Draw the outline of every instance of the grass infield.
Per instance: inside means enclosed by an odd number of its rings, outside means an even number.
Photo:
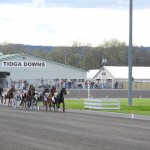
[[[95,110],[98,111],[102,111],[113,112],[124,113],[133,114],[146,115],[150,116],[150,97],[149,99],[143,98],[139,99],[132,99],[132,106],[128,106],[128,99],[120,99],[120,110]],[[82,99],[77,100],[73,100],[69,99],[71,100],[65,100],[65,104],[67,109],[76,109],[85,110],[84,105],[84,100]]]

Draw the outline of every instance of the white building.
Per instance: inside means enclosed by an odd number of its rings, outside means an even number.
[[[26,80],[30,83],[34,84],[35,85],[40,85],[41,83],[48,84],[49,84],[49,82],[66,80],[80,81],[84,81],[86,78],[86,70],[79,69],[74,67],[58,63],[44,59],[37,57],[24,54],[13,54],[5,55],[1,54],[0,57],[0,72],[6,72],[11,74],[7,77],[7,80],[9,85],[12,82],[18,82],[21,80]],[[1,76],[1,80],[4,82],[6,82],[6,80],[4,81],[4,80]],[[3,84],[6,85],[7,83],[5,83]]]

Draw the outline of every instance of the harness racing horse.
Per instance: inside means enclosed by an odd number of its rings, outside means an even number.
[[[13,86],[9,89],[8,90],[8,91],[4,93],[5,105],[6,103],[6,99],[8,99],[8,106],[12,106],[11,98],[12,100],[14,96],[14,93],[12,92],[16,92],[15,89],[15,87]]]
[[[3,87],[1,87],[0,90],[0,95],[2,106],[3,104]]]
[[[66,88],[62,88],[60,92],[54,97],[55,99],[55,103],[58,110],[60,107],[61,102],[62,104],[63,109],[62,107],[63,111],[64,113],[65,111],[65,106],[64,97],[64,93],[66,96],[67,93]]]
[[[51,109],[52,99],[54,99],[54,93],[56,92],[56,88],[54,85],[50,90],[50,92],[49,93],[45,93],[45,98],[44,96],[46,110],[47,111],[49,105],[50,111]]]
[[[27,104],[27,106],[30,107],[33,103],[34,98],[35,94],[35,87],[32,85],[30,85],[28,90],[24,92],[24,95],[23,93],[22,98],[20,106],[22,106],[23,103],[25,103],[25,108],[26,106],[26,102]]]
[[[49,88],[46,86],[45,86],[43,91],[38,93],[37,91],[35,94],[35,106],[39,105],[39,102],[42,101],[43,103],[43,108],[45,104],[44,99],[44,97],[46,93],[49,93]]]
[[[43,108],[45,104],[44,100],[45,94],[50,92],[48,87],[46,86],[41,94],[41,96],[40,97],[43,102]]]

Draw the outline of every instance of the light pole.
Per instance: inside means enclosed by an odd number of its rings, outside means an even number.
[[[83,63],[82,67],[84,68],[81,69],[85,69],[85,45],[83,48],[82,55],[82,59]]]
[[[66,50],[65,52],[65,65],[66,63]]]
[[[72,54],[72,53],[66,50],[65,51],[65,64],[67,64],[67,54]]]
[[[129,43],[128,58],[128,105],[131,106],[132,106],[132,8],[133,2],[132,0],[128,0],[130,1],[129,6]]]
[[[105,66],[107,63],[107,58],[103,57],[102,60],[102,66]]]

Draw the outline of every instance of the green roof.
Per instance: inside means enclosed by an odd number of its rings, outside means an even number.
[[[6,55],[0,54],[0,60],[6,60],[17,56],[21,56],[21,55],[30,57],[44,60],[49,62],[63,66],[67,66],[67,67],[76,69],[82,71],[86,72],[86,70],[85,70],[71,66],[64,64],[63,64],[56,62],[44,59],[45,58],[36,57],[38,56],[33,56],[22,53],[18,54],[8,54]]]
[[[1,53],[0,56],[0,60],[6,59],[12,57],[19,55],[17,54],[9,54],[5,55]]]

